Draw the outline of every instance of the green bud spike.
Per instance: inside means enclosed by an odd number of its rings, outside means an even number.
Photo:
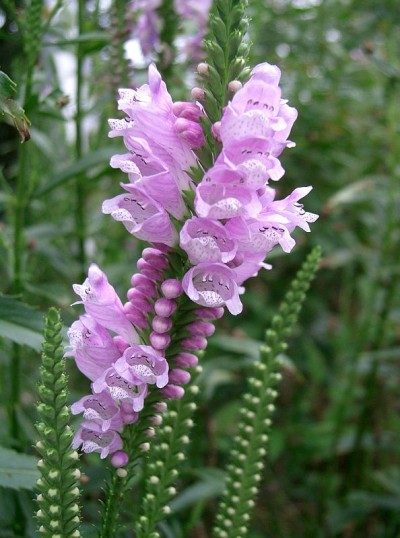
[[[254,506],[256,497],[264,466],[262,459],[266,453],[266,446],[268,435],[272,422],[271,418],[275,410],[274,402],[278,394],[275,388],[280,379],[277,371],[281,365],[277,355],[281,352],[286,337],[292,332],[307,291],[318,267],[321,255],[321,248],[315,248],[307,258],[287,293],[283,302],[272,321],[272,328],[266,331],[266,343],[260,349],[260,360],[254,364],[254,371],[249,380],[249,391],[243,396],[238,433],[235,439],[235,447],[230,456],[231,463],[227,468],[227,473],[225,489],[217,514],[216,523],[211,538],[237,538],[239,529],[243,537],[248,531],[251,510]]]
[[[65,538],[73,538],[80,536],[79,527],[79,493],[77,477],[81,474],[76,467],[77,461],[75,457],[76,452],[70,448],[73,432],[69,426],[70,416],[69,409],[67,405],[67,378],[64,372],[64,362],[61,345],[62,341],[61,333],[62,325],[58,311],[53,308],[49,310],[45,323],[43,350],[41,372],[41,379],[38,386],[38,391],[40,402],[37,407],[39,421],[36,426],[40,439],[36,446],[42,457],[38,466],[42,476],[37,483],[39,492],[37,499],[39,507],[37,514],[40,535],[46,538],[50,538],[59,535]]]

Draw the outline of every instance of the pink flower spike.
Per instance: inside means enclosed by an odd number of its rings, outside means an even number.
[[[167,386],[162,389],[160,391],[163,396],[164,397],[170,399],[178,399],[182,398],[185,392],[185,390],[180,386],[175,385],[171,384],[168,384]]]
[[[158,316],[155,316],[152,321],[152,327],[155,332],[160,333],[165,333],[169,331],[172,327],[173,323],[171,319],[169,318],[162,317]]]
[[[207,339],[202,336],[191,336],[180,341],[182,348],[183,348],[190,351],[203,350],[207,347],[208,341],[207,343]]]
[[[175,302],[173,300],[165,298],[161,298],[156,301],[154,308],[155,312],[158,316],[163,317],[168,317],[172,315],[176,310],[177,307]]]
[[[115,468],[123,467],[128,464],[129,459],[128,454],[127,456],[126,452],[121,451],[117,451],[112,455],[111,459],[111,463]]]
[[[170,299],[174,299],[178,297],[183,293],[182,284],[179,280],[175,279],[166,279],[161,285],[161,290],[165,298]]]
[[[180,385],[189,383],[191,377],[190,373],[184,370],[178,369],[174,369],[170,371],[169,376],[169,382],[173,384]]]
[[[178,354],[173,358],[176,365],[182,368],[192,368],[198,365],[198,358],[196,355],[189,353],[186,352],[182,352]]]
[[[170,335],[163,333],[152,332],[149,337],[151,345],[153,346],[153,348],[160,351],[166,349],[169,345],[171,341]]]

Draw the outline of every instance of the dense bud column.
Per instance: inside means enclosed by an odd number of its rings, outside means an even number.
[[[255,501],[264,468],[263,458],[266,454],[268,435],[272,422],[271,417],[275,409],[274,402],[278,394],[275,388],[281,377],[278,371],[280,367],[279,355],[287,348],[285,341],[292,331],[296,322],[307,291],[317,269],[321,255],[320,249],[316,248],[311,252],[298,273],[277,314],[273,317],[271,329],[266,331],[266,343],[261,348],[261,359],[254,364],[253,375],[248,379],[249,389],[242,399],[241,414],[237,435],[234,440],[235,445],[231,452],[224,492],[217,512],[216,523],[212,534],[213,538],[233,538],[244,537],[249,531],[250,514],[255,505]]]
[[[52,307],[45,321],[44,338],[41,371],[41,379],[38,386],[38,390],[40,401],[37,408],[39,417],[36,427],[40,436],[40,441],[35,445],[42,458],[38,465],[41,475],[37,484],[39,492],[37,499],[39,506],[37,517],[40,535],[46,538],[53,538],[57,535],[67,538],[79,538],[80,511],[79,504],[79,482],[80,472],[77,467],[78,455],[76,451],[71,449],[71,444],[73,433],[69,425],[71,416],[68,406],[67,381],[63,354],[61,329],[62,325],[58,311]]]

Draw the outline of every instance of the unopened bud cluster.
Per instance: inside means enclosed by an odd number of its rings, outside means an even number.
[[[78,454],[71,447],[73,433],[69,425],[70,419],[70,413],[67,404],[67,379],[64,369],[61,328],[62,324],[56,309],[50,309],[45,325],[43,350],[41,370],[41,379],[38,386],[40,402],[37,407],[39,421],[36,426],[40,439],[36,444],[36,448],[42,457],[37,464],[41,475],[37,483],[38,492],[37,499],[39,507],[37,514],[40,536],[48,538],[56,536],[62,536],[66,538],[78,538],[80,534],[79,529],[80,517],[78,481],[81,473],[77,467]]]

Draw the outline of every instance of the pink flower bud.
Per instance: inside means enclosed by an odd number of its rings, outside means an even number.
[[[143,294],[140,290],[131,288],[128,292],[128,296],[129,302],[124,305],[124,311],[129,314],[129,307],[133,306],[144,312],[148,313],[153,311],[153,307],[148,300],[145,294]]]
[[[135,423],[138,419],[138,413],[133,412],[131,413],[126,413],[121,411],[121,417],[124,424],[131,424]]]
[[[181,340],[181,344],[184,349],[189,350],[202,350],[206,348],[207,346],[207,339],[201,336],[192,336]]]
[[[195,355],[190,353],[182,352],[174,356],[174,361],[176,365],[181,367],[184,368],[191,368],[197,366],[198,362],[198,357]]]
[[[178,118],[175,123],[175,127],[180,136],[186,140],[190,145],[196,148],[202,146],[205,142],[203,131],[199,124],[184,118]]]
[[[117,451],[112,455],[111,460],[111,464],[116,468],[125,466],[128,463],[129,459],[128,455],[125,452],[121,451]]]
[[[158,316],[155,316],[153,320],[152,321],[152,329],[158,333],[163,333],[167,332],[171,329],[172,325],[173,324],[171,319]]]
[[[158,270],[142,258],[140,258],[137,263],[137,266],[141,273],[149,278],[154,281],[158,281],[162,279],[162,272]]]
[[[190,334],[194,336],[201,336],[208,337],[215,333],[215,328],[213,324],[205,321],[198,320],[186,326],[189,333]]]
[[[156,411],[160,413],[164,413],[167,409],[167,404],[164,402],[158,402],[153,405],[155,406],[153,406]]]
[[[173,113],[179,118],[184,118],[190,120],[194,122],[199,123],[200,117],[202,113],[200,107],[195,104],[191,102],[178,102],[173,103]]]
[[[162,350],[166,349],[169,345],[171,340],[170,336],[166,334],[161,334],[156,332],[152,332],[149,337],[152,347],[157,350]]]
[[[156,295],[157,291],[157,288],[155,283],[143,274],[137,273],[131,277],[131,285],[138,289],[147,295],[152,297]]]
[[[129,345],[124,338],[118,335],[113,338],[113,342],[116,346],[118,350],[121,354],[129,347]]]
[[[130,305],[129,308],[129,312],[125,314],[127,319],[138,328],[143,329],[149,328],[148,327],[148,323],[142,311],[130,303],[126,303]]]
[[[151,423],[156,426],[160,425],[163,421],[163,419],[161,415],[155,415],[150,418]]]
[[[177,385],[186,384],[190,381],[191,377],[190,373],[184,370],[178,369],[174,369],[169,372],[169,382]]]
[[[164,296],[168,299],[173,299],[179,297],[183,292],[182,284],[179,280],[175,279],[166,279],[161,285],[161,290]]]
[[[145,248],[142,253],[142,256],[144,260],[156,269],[166,269],[169,265],[168,261],[160,250],[152,248]]]
[[[166,387],[162,388],[160,392],[165,398],[178,399],[182,398],[185,392],[183,388],[180,386],[174,385],[169,383]]]
[[[201,62],[203,63],[199,63],[197,67],[197,72],[202,75],[207,75],[209,71],[209,67],[207,63]]]
[[[194,310],[194,312],[199,318],[208,319],[220,319],[224,314],[224,308],[222,307],[205,307]]]
[[[205,95],[205,91],[201,88],[197,87],[194,87],[191,91],[191,97],[196,100],[200,100],[204,99]]]
[[[221,122],[220,121],[216,121],[211,127],[211,132],[215,139],[219,140],[219,141],[221,140],[220,135]]]
[[[154,309],[156,314],[161,317],[168,317],[172,315],[175,311],[176,309],[176,303],[172,300],[165,298],[160,298],[155,302]]]
[[[237,80],[232,80],[234,81],[230,81],[228,85],[228,90],[231,92],[235,93],[242,88],[242,84],[241,82]]]

